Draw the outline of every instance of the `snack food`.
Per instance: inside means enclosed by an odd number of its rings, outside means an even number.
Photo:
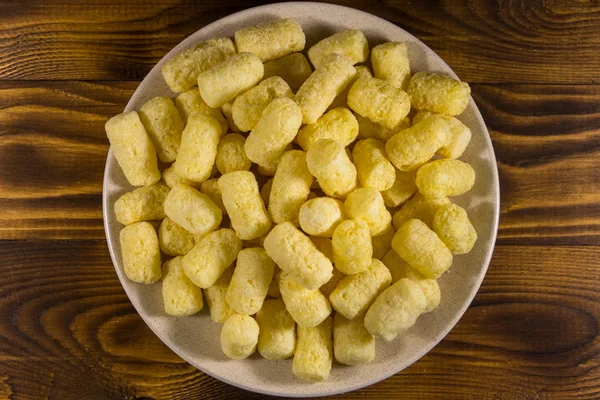
[[[330,374],[333,353],[340,364],[365,364],[375,359],[375,339],[391,340],[414,324],[420,314],[436,309],[442,294],[437,279],[449,268],[454,256],[471,251],[478,237],[465,210],[447,198],[467,192],[474,183],[474,169],[460,160],[472,136],[469,128],[453,115],[469,100],[467,84],[433,74],[411,73],[406,43],[384,43],[373,48],[369,61],[369,44],[361,31],[349,30],[320,41],[308,51],[315,72],[301,53],[305,41],[301,26],[289,18],[236,31],[237,52],[230,39],[210,40],[173,58],[164,75],[179,93],[175,99],[157,96],[146,103],[140,111],[115,116],[106,126],[116,157],[131,183],[144,186],[127,193],[113,205],[117,220],[124,225],[121,235],[125,275],[136,282],[151,283],[161,279],[165,312],[174,317],[185,317],[200,311],[205,297],[213,321],[223,324],[220,344],[225,355],[236,360],[248,357],[257,349],[266,359],[281,360],[293,355],[292,370],[299,378],[322,381]],[[162,220],[158,233],[145,220]],[[160,266],[161,252],[174,258]],[[165,184],[155,184],[162,175]],[[445,159],[432,161],[435,155]]]

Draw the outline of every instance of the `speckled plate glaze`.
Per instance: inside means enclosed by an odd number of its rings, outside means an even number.
[[[423,356],[449,332],[466,310],[476,293],[488,267],[496,236],[499,211],[499,186],[496,162],[488,131],[473,100],[459,118],[472,129],[473,138],[462,159],[473,166],[477,174],[475,186],[468,194],[453,200],[467,209],[479,236],[477,243],[470,254],[456,257],[451,269],[439,280],[442,296],[441,305],[432,312],[421,316],[413,328],[391,343],[377,342],[377,358],[369,365],[349,367],[334,363],[329,380],[322,383],[304,382],[292,374],[291,360],[269,361],[256,354],[244,361],[228,360],[220,350],[219,336],[221,326],[211,320],[205,304],[204,310],[196,316],[181,318],[169,317],[163,310],[161,284],[144,285],[131,282],[124,276],[118,234],[122,227],[115,219],[113,204],[118,197],[131,189],[112,154],[108,154],[105,170],[103,192],[103,211],[107,241],[117,274],[131,302],[147,324],[162,341],[190,364],[214,377],[237,387],[260,393],[293,397],[304,397],[330,395],[351,391],[373,384],[401,371]],[[457,78],[449,66],[429,48],[416,38],[396,25],[364,12],[336,5],[306,2],[273,4],[250,9],[234,14],[213,23],[194,33],[169,52],[151,71],[142,82],[127,105],[124,111],[137,110],[148,100],[158,95],[175,97],[162,78],[160,70],[163,64],[177,53],[201,41],[218,36],[232,36],[237,29],[281,17],[292,17],[300,22],[307,36],[307,49],[319,40],[335,32],[347,29],[360,29],[365,33],[371,47],[386,41],[402,41],[407,43],[412,70],[439,72]]]

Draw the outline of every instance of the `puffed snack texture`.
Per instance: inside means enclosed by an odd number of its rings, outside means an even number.
[[[309,200],[302,204],[299,211],[299,221],[301,229],[306,233],[312,236],[328,237],[332,237],[335,229],[345,218],[345,211],[343,203],[340,200],[327,197],[318,197]]]
[[[348,195],[344,203],[347,214],[349,218],[356,218],[361,219],[366,222],[369,228],[371,236],[377,236],[383,234],[391,225],[392,216],[386,208],[384,202],[383,198],[380,192],[373,188],[364,187],[356,189]]]
[[[376,299],[368,310],[365,316],[364,321],[365,328],[376,338],[389,342],[396,338],[398,334],[406,330],[414,325],[417,319],[426,309],[426,300],[422,290],[418,284],[409,279],[401,279],[383,291]]]
[[[305,35],[299,23],[293,19],[287,18],[264,23],[259,25],[243,28],[235,32],[235,43],[239,52],[249,52],[254,54],[264,62],[280,58],[295,52],[299,52],[303,50],[305,46]]]
[[[346,274],[355,274],[367,270],[371,264],[372,252],[372,243],[369,228],[366,222],[360,219],[348,219],[339,224],[333,232],[332,241],[335,268]]]
[[[233,41],[229,38],[214,38],[200,43],[179,53],[165,63],[162,69],[162,76],[173,92],[183,92],[195,86],[198,75],[213,66],[220,63],[236,53],[235,47]]]
[[[417,169],[431,159],[439,149],[443,147],[446,143],[450,134],[448,123],[442,118],[438,116],[431,116],[404,130],[394,135],[386,142],[385,149],[389,159],[398,170],[403,171],[412,171]]]
[[[186,230],[194,234],[205,234],[213,231],[218,227],[222,220],[222,211],[209,197],[196,189],[182,184],[179,184],[169,191],[164,203],[164,210],[166,215],[176,223]]]
[[[321,323],[324,319],[330,315],[332,310],[329,302],[325,296],[317,289],[312,290],[306,288],[289,277],[285,271],[280,276],[279,283],[279,287],[282,299],[284,302],[288,311],[298,326],[305,327],[314,327]]]
[[[339,313],[350,320],[354,319],[363,314],[382,291],[386,289],[391,283],[391,275],[389,269],[380,261],[376,259],[372,259],[367,270],[351,275],[345,276],[329,296],[332,307]]]
[[[463,194],[470,190],[474,184],[475,178],[475,171],[470,165],[462,161],[453,159],[438,159],[430,162],[424,165],[417,171],[415,183],[420,193],[429,198],[442,198],[448,196],[458,196]]]
[[[229,57],[222,62],[213,66],[207,70],[198,75],[197,81],[199,90],[203,100],[212,108],[217,108],[233,100],[240,94],[253,87],[263,78],[264,70],[263,64],[259,58],[252,53],[244,52]]]
[[[159,220],[165,218],[164,207],[165,200],[169,191],[168,187],[162,184],[157,184],[150,186],[138,188],[130,192],[124,194],[115,201],[114,210],[117,221],[124,225],[128,225],[137,222],[152,220]]]
[[[295,93],[308,78],[312,74],[312,69],[306,57],[301,53],[293,53],[286,56],[264,63],[264,79],[274,76],[279,76],[284,80]]]
[[[348,94],[348,104],[351,109],[362,116],[389,129],[397,130],[409,113],[411,105],[409,97],[404,91],[381,79],[368,77],[357,80],[352,86]]]
[[[161,251],[167,255],[174,256],[182,256],[188,253],[192,249],[195,244],[195,240],[194,235],[187,231],[172,220],[166,216],[161,223],[158,231],[159,243]]]
[[[289,222],[285,222],[277,225],[271,230],[265,239],[264,243],[264,247],[267,253],[277,264],[282,270],[288,273],[288,277],[310,290],[315,290],[325,283],[331,278],[333,269],[332,263],[324,254],[319,251],[308,237]]]
[[[161,264],[161,258],[158,237],[154,228],[149,222],[139,222],[124,227],[120,232],[120,241],[123,263],[123,268],[126,276],[131,280],[135,282],[149,284],[157,281],[162,277]]]
[[[201,289],[192,283],[189,278],[185,275],[181,262],[181,257],[176,257],[163,264],[163,275],[162,292],[164,308],[166,313],[173,316],[182,317],[193,315],[200,311],[203,307],[203,299]]]
[[[258,350],[261,356],[269,360],[280,360],[285,359],[293,355],[296,345],[296,324],[286,308],[285,304],[282,299],[272,299],[264,302],[263,306],[256,316],[256,320],[260,328],[258,342]]]
[[[355,76],[356,70],[353,66],[351,60],[341,55],[335,53],[326,56],[321,66],[316,69],[302,85],[295,95],[295,100],[300,107],[303,117],[302,123],[306,124],[313,124],[322,116],[333,101],[339,95]]]
[[[223,324],[220,337],[222,352],[228,357],[235,360],[239,360],[247,358],[255,352],[258,341],[259,333],[259,324],[250,316],[233,313]]]
[[[368,42],[362,31],[358,30],[347,30],[335,34],[323,39],[311,47],[308,51],[308,57],[315,68],[321,67],[326,61],[326,57],[331,54],[339,54],[348,58],[353,64],[362,63],[368,59],[369,51],[369,47]]]
[[[223,175],[219,178],[218,185],[233,228],[239,237],[243,240],[251,240],[265,235],[271,227],[272,223],[259,192],[258,184],[253,173],[249,171],[235,171]]]
[[[271,102],[274,98],[285,97],[292,98],[293,94],[288,84],[280,76],[274,76],[269,78],[265,79],[256,86],[243,93],[236,98],[232,105],[232,117],[237,127],[244,132],[251,131],[259,120],[264,110]]]
[[[331,370],[333,357],[332,322],[332,318],[328,317],[316,327],[302,327],[298,326],[297,333],[297,344],[292,364],[292,370],[294,374],[302,379],[314,382],[322,382],[328,378]]]
[[[181,139],[181,135],[184,128],[184,123],[172,99],[164,96],[158,96],[148,101],[141,107],[139,115],[144,126],[154,145],[159,160],[163,162],[173,162],[179,150]]]
[[[242,242],[232,229],[222,228],[207,235],[192,248],[182,259],[182,264],[186,274],[194,284],[204,289],[208,288],[214,284],[224,272],[236,259],[239,253],[242,249]]]
[[[408,88],[408,92],[412,106],[418,110],[425,110],[453,116],[461,114],[468,105],[470,97],[470,88],[467,83],[438,74],[427,72],[416,72],[411,79]]]
[[[228,122],[219,108],[213,108],[207,105],[205,101],[203,100],[197,87],[194,87],[181,93],[175,98],[175,104],[179,112],[184,123],[187,124],[191,115],[198,113],[210,116],[216,119],[221,126],[222,135],[228,132],[229,126]]]
[[[181,144],[174,165],[173,163],[175,173],[183,178],[200,183],[210,178],[217,154],[218,144],[222,133],[220,124],[215,118],[197,112],[190,117],[182,133]]]
[[[350,145],[356,138],[358,134],[358,123],[355,117],[349,109],[344,107],[339,107],[331,110],[322,115],[315,123],[304,126],[298,133],[296,140],[303,150],[308,151],[312,145],[321,139],[334,139],[344,146]]]
[[[310,172],[317,180],[321,188],[326,195],[336,198],[343,198],[356,188],[357,182],[357,173],[356,168],[350,159],[343,145],[337,141],[332,139],[321,139],[312,145],[307,153],[307,165]]]
[[[154,184],[160,180],[161,176],[158,167],[156,152],[154,146],[143,125],[137,112],[132,111],[125,113],[116,115],[108,120],[105,125],[106,134],[110,142],[113,154],[129,183],[133,186],[149,186]]]
[[[247,248],[240,251],[237,256],[236,267],[229,285],[226,298],[228,303],[233,310],[238,313],[248,315],[256,314],[262,307],[267,294],[270,283],[273,277],[275,266],[273,260],[269,257],[264,249],[256,247],[254,248]]]
[[[474,245],[477,239],[477,234],[469,219],[468,215],[465,209],[455,204],[447,204],[438,209],[433,220],[433,229],[438,236],[455,255],[465,254],[470,252]]]
[[[279,163],[279,160],[286,147],[293,141],[297,134],[302,122],[302,114],[299,106],[292,99],[285,97],[280,97],[271,101],[262,113],[260,118],[248,136],[245,145],[246,156],[253,162],[263,166],[267,166]]]
[[[297,226],[299,223],[299,212],[301,207],[306,201],[309,194],[313,178],[308,169],[306,162],[306,154],[300,150],[291,150],[284,153],[281,158],[274,177],[269,198],[269,205],[268,210],[274,222],[279,223],[289,221]]]
[[[428,227],[425,223],[417,219],[411,219],[402,225],[396,233],[392,241],[392,247],[398,254],[401,258],[428,278],[437,279],[451,266],[453,259],[452,253],[435,232]]]
[[[374,360],[376,354],[375,339],[364,326],[364,322],[362,318],[356,318],[352,320],[347,319],[340,313],[336,313],[334,317],[333,334],[333,342],[334,355],[337,362],[347,365],[355,365],[366,364]]]

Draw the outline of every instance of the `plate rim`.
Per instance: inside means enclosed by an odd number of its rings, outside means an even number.
[[[117,261],[112,243],[114,239],[111,235],[108,220],[108,183],[110,179],[109,167],[110,161],[113,157],[111,145],[108,151],[104,169],[102,191],[102,205],[103,223],[107,245],[113,265],[122,287],[135,310],[144,322],[159,339],[164,344],[187,363],[210,376],[232,386],[255,393],[293,398],[303,398],[321,396],[328,396],[346,393],[370,386],[385,380],[407,368],[427,354],[444,339],[460,320],[472,303],[474,298],[481,288],[481,284],[487,273],[495,248],[499,224],[500,208],[500,192],[499,173],[493,144],[486,125],[479,109],[471,95],[471,99],[475,106],[475,117],[482,128],[487,149],[490,153],[491,172],[493,180],[495,206],[490,241],[490,246],[481,262],[481,272],[476,280],[472,291],[463,305],[439,334],[437,339],[430,342],[417,354],[409,358],[400,366],[384,372],[371,381],[359,383],[345,387],[340,390],[319,390],[308,393],[297,393],[283,392],[267,389],[259,385],[255,386],[249,386],[220,375],[212,373],[196,363],[187,359],[168,336],[160,334],[148,321],[146,315],[139,310],[132,298],[129,287],[124,281],[126,278],[117,266]],[[371,18],[376,18],[380,23],[402,31],[425,49],[431,52],[450,73],[455,78],[460,79],[449,65],[435,52],[417,37],[396,24],[378,16],[355,8],[341,5],[308,1],[273,3],[244,9],[228,15],[202,27],[189,35],[175,46],[157,62],[141,81],[125,107],[123,113],[129,111],[145,79],[156,69],[161,68],[165,61],[171,58],[180,51],[180,47],[186,48],[197,41],[191,39],[199,31],[234,20],[245,14],[282,7],[306,7],[315,6],[346,10],[355,14],[362,14]]]

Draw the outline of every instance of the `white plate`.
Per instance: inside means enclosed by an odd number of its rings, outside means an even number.
[[[212,376],[237,387],[264,394],[298,397],[330,395],[354,390],[376,383],[406,368],[425,354],[445,336],[461,317],[477,292],[489,264],[497,231],[499,210],[499,188],[496,161],[487,129],[473,100],[459,118],[472,130],[473,138],[462,159],[473,166],[477,174],[475,186],[467,195],[452,199],[467,209],[479,236],[473,251],[467,255],[457,256],[449,272],[440,279],[442,298],[440,306],[432,312],[421,316],[414,327],[408,332],[391,343],[377,342],[377,358],[369,365],[349,367],[334,363],[329,380],[322,383],[309,383],[296,378],[291,372],[291,360],[269,361],[257,355],[241,361],[228,360],[221,351],[219,341],[220,325],[212,322],[205,308],[199,315],[185,318],[176,318],[166,315],[163,309],[160,283],[149,285],[133,283],[126,278],[123,271],[118,233],[122,227],[115,219],[113,204],[120,195],[131,189],[110,151],[105,170],[103,193],[103,214],[108,244],[117,274],[131,302],[147,324],[162,341],[181,357],[194,366]],[[299,21],[307,36],[307,48],[331,33],[351,28],[363,30],[371,47],[385,41],[406,41],[413,71],[434,71],[457,77],[448,65],[422,42],[396,25],[364,12],[340,6],[318,3],[300,2],[267,5],[242,11],[215,22],[194,33],[169,52],[149,73],[134,93],[124,111],[139,110],[143,103],[158,95],[175,97],[162,78],[160,70],[163,64],[177,53],[200,41],[219,36],[232,36],[237,29],[280,17],[292,17]]]

